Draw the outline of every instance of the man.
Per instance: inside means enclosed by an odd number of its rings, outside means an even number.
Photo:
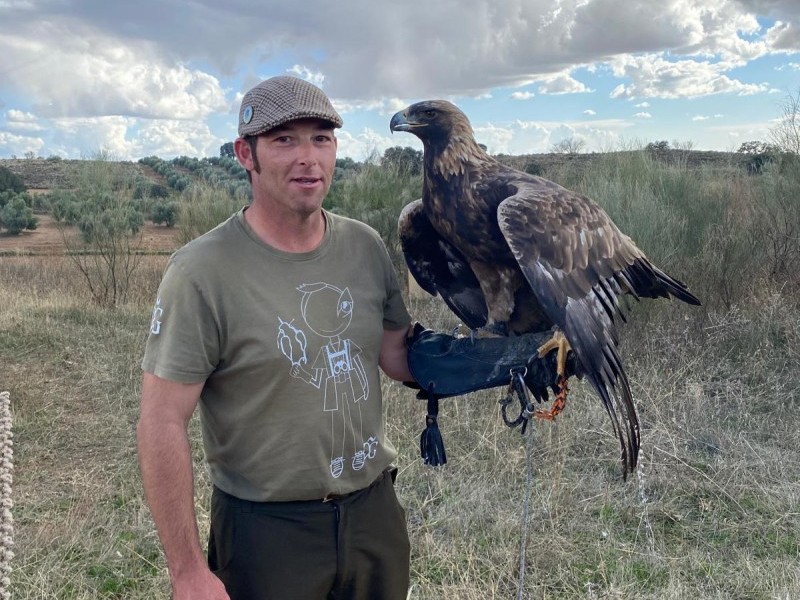
[[[141,470],[146,496],[165,552],[175,600],[242,599],[406,598],[409,579],[409,545],[404,513],[393,491],[395,449],[384,436],[378,366],[392,379],[410,381],[405,343],[410,321],[386,249],[377,233],[362,223],[328,213],[321,208],[333,177],[337,145],[334,132],[343,122],[321,90],[302,80],[284,76],[268,79],[246,93],[241,104],[235,153],[251,181],[253,202],[218,227],[186,245],[171,257],[158,293],[143,363],[141,411],[137,432]],[[194,509],[192,470],[187,425],[198,404],[213,493],[207,563],[202,552]]]

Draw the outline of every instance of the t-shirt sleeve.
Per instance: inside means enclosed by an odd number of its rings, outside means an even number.
[[[384,329],[393,330],[407,328],[411,322],[411,318],[406,307],[395,269],[390,258],[385,246],[381,239],[381,248],[383,260],[387,292],[386,301],[384,307],[384,314],[383,325]]]
[[[197,383],[206,379],[216,367],[219,359],[219,329],[215,318],[197,286],[190,281],[176,262],[170,262],[162,279],[153,311],[142,366],[143,370],[168,380],[184,383]]]

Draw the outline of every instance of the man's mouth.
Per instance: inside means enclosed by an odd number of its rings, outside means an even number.
[[[320,178],[310,177],[297,177],[292,180],[302,185],[313,185],[322,180]]]

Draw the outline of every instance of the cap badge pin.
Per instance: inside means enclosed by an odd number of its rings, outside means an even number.
[[[252,120],[253,114],[253,110],[252,106],[249,105],[244,108],[242,116],[243,123],[247,124]]]

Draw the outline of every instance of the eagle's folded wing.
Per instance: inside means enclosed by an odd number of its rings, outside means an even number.
[[[487,314],[486,302],[477,279],[463,255],[456,248],[441,237],[432,226],[423,209],[421,200],[416,200],[405,207],[400,215],[398,227],[401,246],[409,269],[415,279],[424,290],[433,295],[439,294],[450,308],[467,327],[476,329],[486,324]]]
[[[629,470],[635,466],[640,440],[640,428],[628,381],[617,350],[618,338],[615,317],[621,315],[620,298],[629,286],[623,267],[634,259],[632,255],[639,249],[627,247],[627,241],[601,212],[580,201],[570,202],[568,191],[538,190],[521,185],[515,195],[503,201],[498,208],[498,221],[501,230],[516,260],[548,317],[563,331],[582,366],[586,377],[599,395],[612,421],[615,433],[620,441],[624,462]],[[626,423],[621,427],[621,417]]]

